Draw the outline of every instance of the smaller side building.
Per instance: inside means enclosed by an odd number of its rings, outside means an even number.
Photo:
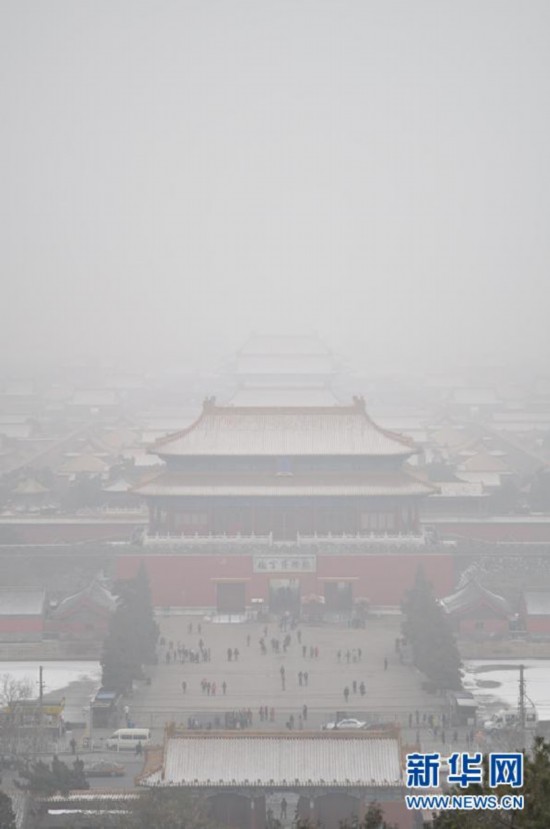
[[[84,641],[103,641],[107,634],[110,616],[116,608],[117,600],[99,581],[95,580],[82,590],[62,600],[51,613],[47,623],[47,630],[49,635],[63,640]]]
[[[511,608],[505,598],[490,591],[473,578],[454,593],[442,599],[441,603],[447,614],[455,631],[460,636],[483,636],[507,633],[511,628],[511,623],[514,618]]]
[[[546,589],[531,589],[523,592],[521,604],[521,610],[520,614],[524,628],[530,635],[541,637],[550,638],[550,590]]]
[[[0,591],[0,642],[12,642],[41,641],[44,633],[44,618],[46,595],[43,589],[38,588],[2,587]]]

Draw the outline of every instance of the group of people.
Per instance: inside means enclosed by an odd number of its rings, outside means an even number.
[[[217,687],[218,687],[216,682],[207,680],[204,677],[201,682],[201,688],[202,692],[208,696],[215,696],[217,691]],[[225,680],[221,684],[222,693],[225,697],[227,690],[227,684]],[[184,680],[182,683],[182,689],[185,694],[187,689],[187,684]]]
[[[211,649],[205,647],[203,640],[199,639],[199,648],[195,649],[186,647],[179,642],[175,647],[173,642],[169,642],[165,655],[166,664],[184,664],[187,662],[193,663],[206,662],[211,662]]]
[[[352,685],[352,691],[355,695],[358,691],[362,697],[366,695],[366,686],[364,681],[359,682],[358,684],[357,680],[353,680]],[[350,690],[348,686],[346,686],[343,691],[344,698],[346,703],[348,702],[350,694]]]
[[[361,661],[362,657],[362,648],[355,648],[351,650],[349,649],[344,653],[340,650],[337,651],[337,660],[340,664],[345,658],[347,665],[351,662],[356,663]]]

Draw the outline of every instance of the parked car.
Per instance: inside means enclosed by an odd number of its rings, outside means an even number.
[[[123,765],[118,764],[105,760],[100,760],[84,767],[84,774],[88,777],[111,777],[122,776],[127,772]]]
[[[343,719],[336,722],[329,722],[323,726],[323,730],[344,730],[363,729],[367,726],[366,722],[351,718],[347,719]]]

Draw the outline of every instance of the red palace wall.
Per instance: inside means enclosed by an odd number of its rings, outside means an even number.
[[[473,635],[499,634],[509,632],[509,623],[507,619],[489,618],[481,618],[478,620],[483,622],[483,627],[480,631],[476,627],[478,619],[474,617],[470,618],[465,618],[460,621],[459,628],[460,633],[468,636]]]
[[[526,626],[529,633],[541,635],[550,635],[550,616],[528,616],[526,619]]]
[[[254,598],[269,599],[269,582],[271,578],[295,578],[300,580],[302,596],[313,593],[323,595],[325,578],[353,579],[353,597],[368,597],[373,605],[399,605],[405,592],[414,582],[418,567],[422,565],[428,579],[432,582],[436,595],[441,597],[450,593],[454,585],[452,554],[385,554],[377,555],[331,556],[317,555],[317,573],[254,573],[252,557],[248,555],[146,555],[118,556],[116,568],[116,578],[132,578],[137,572],[140,562],[144,561],[149,576],[154,604],[159,607],[178,606],[201,607],[215,607],[217,599],[216,582],[223,579],[241,579],[247,581],[246,594],[247,604]]]
[[[34,634],[41,635],[44,627],[43,616],[7,616],[5,617],[0,617],[0,639],[5,635],[22,634],[20,635]]]

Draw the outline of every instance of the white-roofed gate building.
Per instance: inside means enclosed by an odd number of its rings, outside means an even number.
[[[418,816],[406,810],[404,797],[402,749],[397,731],[344,734],[308,733],[292,734],[179,732],[172,726],[167,730],[162,748],[148,750],[144,770],[137,780],[139,786],[184,789],[203,798],[216,822],[241,829],[266,829],[269,804],[284,799],[295,804],[300,817],[322,822],[323,829],[338,829],[342,820],[363,817],[370,803],[376,801],[382,806],[386,820],[402,829],[413,829]]]

